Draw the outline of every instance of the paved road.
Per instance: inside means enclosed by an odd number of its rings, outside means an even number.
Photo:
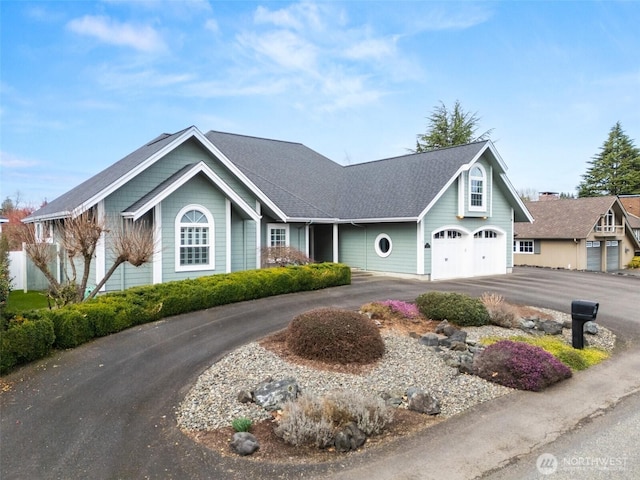
[[[583,423],[573,431],[561,437],[557,441],[537,449],[530,454],[496,473],[483,477],[484,480],[538,480],[542,478],[549,480],[566,480],[578,478],[582,480],[637,480],[640,476],[640,456],[638,450],[640,443],[640,391],[623,399],[608,411]]]
[[[368,301],[391,299],[413,300],[417,295],[429,290],[458,291],[478,295],[486,291],[502,293],[509,301],[567,311],[572,299],[583,298],[600,302],[599,321],[619,334],[627,345],[638,342],[640,336],[638,307],[640,278],[622,276],[537,269],[517,269],[513,275],[480,279],[431,283],[375,277],[358,278],[349,286],[246,302],[182,316],[132,329],[53,356],[45,360],[23,368],[4,378],[12,388],[0,395],[0,478],[5,479],[95,478],[100,479],[131,478],[295,478],[348,469],[348,464],[309,466],[265,466],[241,459],[222,459],[183,436],[176,427],[174,410],[201,372],[231,349],[285,326],[296,314],[317,306],[336,306],[354,308]]]

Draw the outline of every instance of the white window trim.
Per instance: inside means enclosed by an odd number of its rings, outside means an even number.
[[[514,240],[513,252],[516,254],[520,254],[529,255],[535,254],[535,240]],[[521,243],[525,243],[523,242],[531,242],[531,252],[525,251],[521,251]]]
[[[271,231],[275,229],[285,229],[285,245],[286,247],[290,246],[290,225],[282,223],[267,223],[267,234],[266,243],[268,247],[275,247],[271,243]]]
[[[388,257],[391,253],[393,249],[393,244],[391,239],[389,235],[385,233],[380,233],[376,238],[374,244],[375,251],[378,256],[382,258]],[[386,239],[389,243],[389,249],[384,253],[380,248],[380,240]]]
[[[213,216],[207,208],[201,205],[195,204],[191,204],[182,208],[175,217],[175,268],[176,272],[198,271],[211,270],[215,270],[215,225]],[[180,232],[182,216],[190,210],[197,210],[204,214],[207,219],[207,225],[209,229],[209,263],[196,265],[180,265],[180,249],[181,245]]]
[[[468,204],[468,208],[470,212],[486,212],[487,208],[488,183],[486,170],[482,164],[478,163],[472,166],[469,170],[468,179],[468,195],[467,200]],[[481,171],[482,175],[482,203],[480,206],[476,206],[472,205],[472,180],[480,178],[478,177],[472,177],[471,173],[476,167]]]

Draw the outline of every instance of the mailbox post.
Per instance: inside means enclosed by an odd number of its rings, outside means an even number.
[[[573,348],[580,349],[584,349],[584,324],[589,321],[595,321],[598,311],[599,303],[581,300],[574,300],[571,305],[572,327],[572,344]]]

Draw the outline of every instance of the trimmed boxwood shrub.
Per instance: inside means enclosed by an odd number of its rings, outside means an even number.
[[[290,323],[286,332],[286,345],[289,350],[297,355],[309,359],[332,363],[344,364],[351,363],[365,364],[374,362],[384,354],[385,347],[378,328],[368,316],[352,311],[334,308],[319,308],[304,313],[294,318]]]
[[[55,337],[53,324],[49,318],[37,318],[32,320],[23,317],[19,317],[8,322],[8,328],[0,332],[0,373],[4,374],[16,365],[32,361],[45,356],[51,351]]]
[[[474,373],[484,379],[496,383],[509,387],[523,390],[540,391],[552,384],[572,376],[572,370],[549,353],[539,347],[520,342],[515,342],[508,340],[502,340],[489,346],[483,351],[475,355],[474,362]]]
[[[490,320],[489,314],[481,299],[458,293],[437,292],[433,291],[420,295],[416,300],[416,304],[423,315],[432,320],[446,320],[459,326],[482,326],[488,324]]]
[[[0,354],[3,373],[18,364],[27,362],[46,355],[52,347],[57,348],[73,348],[94,338],[111,334],[133,326],[176,315],[209,308],[225,304],[283,294],[349,284],[351,279],[350,267],[342,264],[325,263],[308,265],[243,271],[229,274],[221,274],[174,282],[132,288],[125,291],[103,295],[80,304],[69,305],[55,310],[41,310],[34,319],[42,319],[51,329],[54,336],[47,347],[43,347],[51,338],[38,332],[47,330],[43,325],[34,326],[24,321],[21,327],[18,322],[4,321],[0,327],[2,341]],[[31,347],[25,338],[35,339]],[[8,333],[13,327],[17,330]]]

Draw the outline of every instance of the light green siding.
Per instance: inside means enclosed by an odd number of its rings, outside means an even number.
[[[375,271],[413,274],[417,274],[416,255],[417,230],[415,222],[401,223],[364,224],[358,226],[350,225],[340,225],[339,232],[339,261],[354,267]],[[383,258],[376,252],[375,243],[378,236],[383,233],[389,236],[392,246],[391,252],[388,256]]]
[[[222,272],[226,271],[226,257],[225,242],[226,214],[224,194],[204,176],[200,175],[192,179],[162,202],[162,282]],[[111,225],[122,221],[120,214],[184,166],[203,161],[242,198],[251,206],[255,205],[255,197],[218,159],[214,157],[196,141],[192,139],[179,146],[152,165],[105,199],[105,210],[108,221]],[[206,271],[184,272],[175,272],[175,217],[180,209],[188,204],[200,204],[209,209],[214,217],[215,229],[215,269]],[[255,221],[246,221],[238,215],[237,223],[232,222],[232,270],[246,264],[248,268],[255,268]],[[153,268],[151,264],[136,267],[126,264],[117,269],[106,286],[106,290],[118,290],[138,285],[150,284],[153,280],[152,274]],[[105,271],[109,268],[113,260],[107,237],[106,260]],[[235,234],[241,234],[241,225],[248,234],[247,243],[239,237],[234,245]]]
[[[202,176],[196,176],[162,202],[163,247],[162,256],[163,282],[219,273],[224,273],[226,269],[226,204],[224,194],[211,185],[209,181]],[[181,209],[190,204],[199,205],[207,209],[213,217],[214,223],[214,235],[212,235],[213,244],[209,255],[214,255],[215,265],[213,270],[186,271],[176,271],[176,231],[175,227],[176,217]]]
[[[457,181],[453,183],[425,216],[424,225],[424,243],[432,243],[433,233],[444,228],[460,228],[471,234],[480,229],[489,229],[493,227],[505,232],[507,240],[505,247],[506,264],[508,269],[513,266],[511,251],[512,245],[512,224],[511,220],[512,210],[500,180],[494,177],[489,183],[488,191],[490,195],[488,202],[487,212],[482,215],[478,216],[477,212],[472,212],[471,217],[467,212],[462,219],[457,217],[459,196],[458,191],[459,185]],[[431,248],[424,248],[425,274],[431,274]],[[466,212],[468,211],[468,197],[465,190],[464,200]],[[489,165],[484,164],[488,174],[490,170]],[[466,191],[469,183],[465,183]]]
[[[244,219],[238,210],[232,208],[231,231],[231,271],[238,271],[257,268],[256,263],[256,222],[250,219]]]

